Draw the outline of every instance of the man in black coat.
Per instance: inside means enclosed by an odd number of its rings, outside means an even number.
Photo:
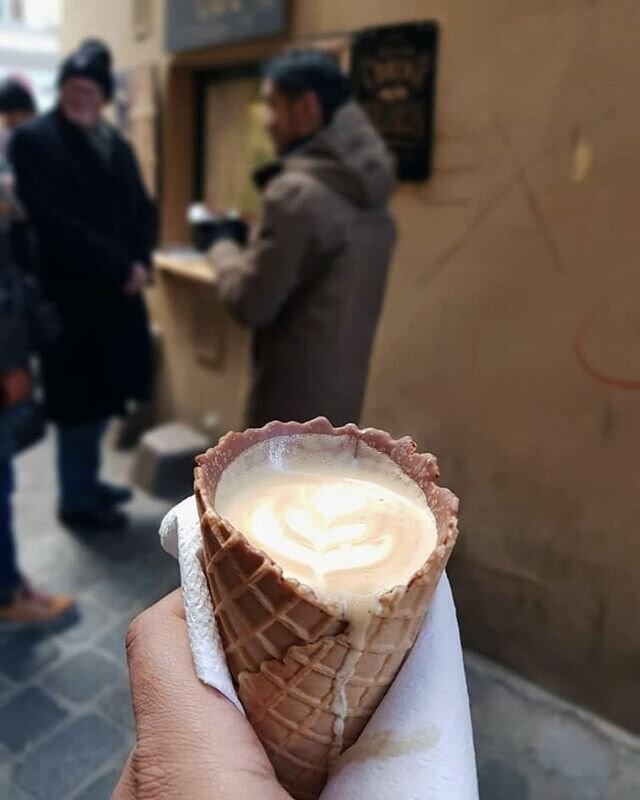
[[[103,43],[89,39],[63,62],[58,78],[59,96],[57,108],[16,131],[10,151],[19,193],[37,232],[44,292],[60,313],[62,333],[43,360],[43,373],[49,413],[58,430],[58,466],[60,485],[60,517],[70,527],[99,529],[122,527],[127,519],[115,506],[129,498],[129,490],[102,483],[99,478],[101,438],[109,417],[123,413],[129,400],[149,400],[151,385],[151,346],[147,315],[142,294],[148,280],[150,257],[156,234],[155,209],[144,188],[132,150],[119,133],[100,116],[104,105],[112,98],[114,86],[110,53]]]

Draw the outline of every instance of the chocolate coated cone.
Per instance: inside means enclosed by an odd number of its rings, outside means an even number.
[[[457,497],[434,483],[439,471],[434,456],[417,454],[411,439],[394,440],[386,433],[372,429],[361,430],[352,425],[334,429],[324,417],[306,423],[271,423],[263,428],[229,434],[197,461],[195,490],[201,521],[204,566],[229,667],[248,717],[271,760],[281,783],[298,800],[314,800],[319,796],[335,758],[354,743],[381,700],[412,647],[434,591],[457,537]],[[347,621],[338,608],[320,602],[309,587],[283,577],[281,570],[266,554],[257,549],[215,511],[215,490],[222,472],[243,450],[270,437],[317,433],[349,438],[356,456],[360,441],[391,457],[423,490],[437,523],[437,547],[406,586],[396,587],[381,597],[377,613],[370,618],[362,651],[353,652]],[[346,705],[343,730],[335,718],[336,676],[348,657],[354,666],[346,685]]]

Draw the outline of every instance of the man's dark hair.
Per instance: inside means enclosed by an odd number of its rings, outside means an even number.
[[[286,52],[268,61],[263,68],[263,75],[271,80],[279,92],[290,98],[298,97],[307,91],[312,91],[318,96],[322,110],[324,125],[329,123],[337,109],[349,99],[351,92],[348,78],[343,74],[334,58],[326,52],[312,49],[299,49]]]
[[[18,78],[12,77],[8,77],[0,82],[0,113],[6,113],[20,111],[30,113],[35,113],[36,107],[33,95],[23,81]]]

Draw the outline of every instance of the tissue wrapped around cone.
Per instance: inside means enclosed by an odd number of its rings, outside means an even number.
[[[377,429],[358,429],[354,424],[335,429],[325,418],[303,423],[271,422],[263,428],[225,435],[218,445],[197,459],[195,492],[200,515],[203,545],[202,559],[228,664],[246,714],[267,752],[282,785],[298,800],[316,800],[338,755],[354,743],[378,705],[412,647],[434,591],[456,540],[458,499],[449,491],[434,484],[439,474],[435,456],[416,453],[415,443],[407,437],[397,440]],[[270,437],[316,434],[346,437],[356,456],[360,441],[387,455],[421,487],[437,523],[437,544],[431,555],[405,586],[398,586],[383,594],[366,632],[363,650],[346,685],[346,714],[342,736],[335,733],[332,706],[337,674],[350,648],[348,622],[339,610],[319,601],[309,587],[283,577],[280,567],[215,512],[215,494],[218,481],[227,466],[247,448]]]

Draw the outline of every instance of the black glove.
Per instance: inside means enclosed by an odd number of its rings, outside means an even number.
[[[248,233],[249,229],[247,223],[239,216],[232,215],[213,220],[208,220],[194,224],[193,229],[193,242],[196,249],[201,252],[206,252],[216,243],[223,240],[232,240],[240,246],[246,246],[248,239]]]
[[[247,245],[249,228],[247,223],[242,217],[235,215],[230,215],[222,218],[219,223],[219,229],[217,237],[215,241],[219,241],[225,239],[229,239],[243,247]]]

